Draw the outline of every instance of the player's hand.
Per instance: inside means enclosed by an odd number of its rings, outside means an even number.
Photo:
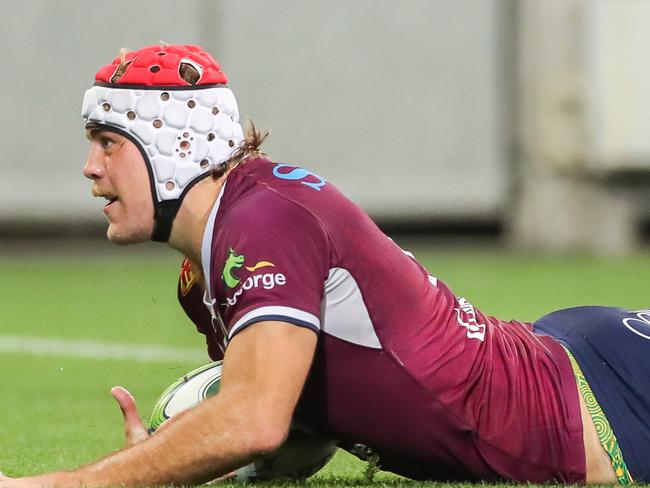
[[[134,397],[124,388],[120,386],[112,387],[111,394],[118,404],[123,414],[125,433],[126,447],[130,447],[147,439],[149,434],[142,421],[139,415]]]
[[[5,476],[0,473],[0,488],[46,488],[56,486],[80,486],[78,481],[71,479],[67,473],[61,472],[53,473],[30,477],[14,478],[10,478]]]
[[[22,480],[5,476],[1,471],[0,473],[0,488],[17,488],[21,486],[30,486],[22,482]]]

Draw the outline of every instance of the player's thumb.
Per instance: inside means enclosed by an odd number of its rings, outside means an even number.
[[[139,415],[134,397],[124,388],[120,386],[112,387],[111,394],[118,404],[123,414],[126,444],[127,448],[142,441],[150,437]]]

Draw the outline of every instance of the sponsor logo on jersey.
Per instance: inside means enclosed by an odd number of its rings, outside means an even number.
[[[650,340],[650,309],[644,309],[630,312],[634,316],[623,319],[623,325],[631,331],[643,338]]]
[[[308,170],[298,167],[280,163],[277,163],[273,169],[273,175],[278,178],[285,180],[292,180],[296,181],[300,180],[300,183],[309,187],[319,192],[327,183],[325,179]]]
[[[229,252],[224,265],[222,276],[224,282],[228,288],[235,289],[233,296],[226,299],[225,307],[234,306],[243,292],[255,288],[261,288],[265,290],[270,290],[278,286],[284,286],[286,283],[286,276],[282,273],[268,272],[267,268],[275,268],[275,264],[269,261],[263,260],[258,262],[251,266],[245,266],[245,256],[237,253],[234,249],[229,248]],[[245,278],[239,276],[241,267],[252,274]],[[259,269],[263,269],[266,271],[257,273]]]
[[[471,339],[477,339],[484,342],[486,328],[485,324],[478,322],[475,308],[465,299],[459,296],[458,301],[459,307],[455,308],[457,315],[457,321],[459,325],[467,329],[467,337]]]
[[[181,295],[186,296],[189,292],[198,279],[198,274],[193,267],[187,257],[183,262],[181,268],[180,278],[179,279]]]
[[[240,283],[240,279],[233,275],[234,270],[243,267],[245,258],[244,255],[237,255],[235,251],[231,247],[229,250],[229,254],[225,262],[224,267],[222,274],[222,277],[226,285],[230,288],[234,288]]]

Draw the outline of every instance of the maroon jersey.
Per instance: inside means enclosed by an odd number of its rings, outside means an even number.
[[[260,321],[277,320],[314,330],[319,337],[315,359],[294,416],[311,428],[340,440],[343,445],[364,444],[378,454],[381,467],[415,479],[554,481],[569,483],[585,482],[585,461],[578,393],[569,361],[561,346],[550,337],[535,335],[529,323],[505,322],[485,315],[464,298],[459,298],[379,230],[366,214],[322,178],[303,169],[258,158],[239,165],[228,177],[211,214],[204,236],[202,256],[207,292],[203,299],[197,290],[178,290],[184,307],[207,338],[212,358],[221,358],[221,348],[240,331]],[[213,310],[213,320],[206,314],[203,301]]]

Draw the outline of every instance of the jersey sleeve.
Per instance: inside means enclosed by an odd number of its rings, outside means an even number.
[[[318,220],[310,213],[299,205],[269,191],[246,202],[240,202],[236,212],[231,212],[225,222],[221,222],[221,236],[214,247],[212,280],[229,338],[250,326],[261,321],[280,321],[311,329],[318,333],[321,325],[321,307],[329,266],[329,252],[326,235]]]

